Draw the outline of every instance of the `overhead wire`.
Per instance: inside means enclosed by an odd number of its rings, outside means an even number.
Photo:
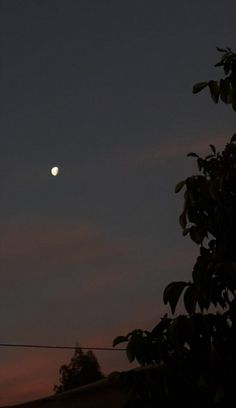
[[[0,347],[25,348],[29,348],[48,349],[69,349],[74,350],[78,348],[82,350],[101,351],[124,351],[127,349],[121,348],[101,347],[94,347],[70,346],[52,345],[48,345],[30,344],[26,344],[8,343],[0,343]]]

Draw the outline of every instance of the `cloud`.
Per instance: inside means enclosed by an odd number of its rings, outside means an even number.
[[[30,349],[26,350],[13,349],[9,350],[4,349],[5,357],[9,359],[4,362],[1,362],[0,379],[0,404],[13,404],[40,397],[43,395],[48,395],[52,393],[52,380],[55,375],[55,355],[50,355],[44,350],[34,350]]]
[[[41,223],[38,220],[31,224],[21,223],[6,227],[2,232],[1,243],[1,252],[0,257],[3,262],[10,258],[13,262],[32,261],[36,263],[45,260],[50,263],[70,264],[75,263],[79,264],[99,262],[101,260],[109,259],[113,257],[118,258],[127,254],[128,250],[126,242],[113,239],[104,231],[98,229],[90,225],[63,223],[52,223],[45,220]]]
[[[141,151],[137,151],[130,155],[127,161],[130,165],[139,165],[151,167],[155,166],[168,160],[173,159],[180,157],[186,157],[187,154],[192,151],[204,155],[209,153],[209,144],[211,143],[215,145],[218,149],[222,149],[225,144],[225,136],[221,135],[214,135],[213,137],[209,137],[202,139],[198,138],[197,140],[186,140],[188,139],[180,140],[176,139],[162,142],[151,146],[146,148]]]

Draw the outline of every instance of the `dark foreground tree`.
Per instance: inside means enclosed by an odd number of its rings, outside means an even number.
[[[170,283],[166,288],[163,295],[164,304],[169,304],[173,316],[180,298],[182,298],[187,313],[170,319],[166,314],[152,331],[134,330],[126,336],[119,336],[114,341],[114,346],[122,342],[127,342],[127,356],[130,361],[136,360],[142,365],[156,365],[156,370],[151,370],[150,378],[145,378],[141,370],[136,376],[133,382],[135,393],[129,406],[166,407],[179,405],[183,408],[192,407],[211,408],[236,406],[235,379],[236,355],[236,158],[236,135],[234,135],[221,153],[217,152],[215,146],[210,145],[211,153],[203,159],[195,153],[188,154],[196,159],[198,172],[177,184],[175,191],[177,193],[184,190],[184,207],[179,219],[184,236],[189,235],[192,241],[199,246],[199,254],[192,271],[192,280],[187,282],[181,281]],[[218,50],[221,54],[221,61],[215,65],[223,68],[225,76],[219,81],[200,82],[193,87],[194,94],[209,86],[211,96],[216,104],[220,99],[225,103],[230,104],[236,111],[236,55],[228,48]]]
[[[97,360],[96,357],[92,351],[85,352],[78,346],[77,346],[69,364],[67,365],[62,365],[59,372],[59,385],[55,385],[54,388],[55,393],[61,393],[87,384],[98,380],[104,378]]]

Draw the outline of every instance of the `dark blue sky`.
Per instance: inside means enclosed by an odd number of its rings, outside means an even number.
[[[137,327],[150,328],[168,308],[162,305],[162,290],[172,280],[189,277],[196,252],[195,246],[182,237],[178,222],[182,199],[174,194],[175,184],[195,170],[191,159],[185,157],[192,149],[205,155],[211,142],[221,148],[235,131],[235,117],[230,107],[214,105],[207,94],[191,95],[194,82],[220,77],[221,72],[213,67],[218,58],[216,47],[235,46],[236,7],[233,0],[186,1],[128,0],[124,1],[80,0],[0,0],[1,65],[0,112],[0,202],[1,214],[0,260],[1,264],[0,307],[1,342],[40,343],[74,345],[76,341],[88,346],[111,346],[113,338]],[[0,350],[0,404],[26,400],[49,394],[56,381],[60,365],[68,360],[70,353]],[[124,356],[116,353],[97,353],[104,372],[129,368]],[[60,165],[60,175],[54,179],[50,174],[50,167]]]

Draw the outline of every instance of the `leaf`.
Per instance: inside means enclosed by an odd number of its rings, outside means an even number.
[[[165,304],[169,303],[171,308],[172,314],[174,314],[177,303],[185,287],[189,285],[189,284],[183,281],[179,281],[177,282],[173,282],[168,285],[165,289],[164,291],[163,298],[164,304]]]
[[[152,331],[152,335],[156,336],[160,336],[168,327],[170,325],[171,319],[166,316],[168,315],[165,315],[158,324],[154,327]]]
[[[199,93],[199,92],[205,88],[208,84],[207,82],[201,82],[197,83],[194,85],[192,90],[193,94]]]
[[[214,145],[210,144],[209,146],[210,146],[214,154],[216,154],[216,149]]]
[[[191,152],[187,154],[187,157],[194,157],[198,158],[199,157],[196,153],[192,152]]]
[[[208,296],[202,292],[200,292],[198,291],[197,301],[201,311],[202,313],[204,309],[208,310],[211,302],[210,301],[209,296]]]
[[[216,47],[216,49],[220,52],[226,53],[224,52],[228,51],[219,47]]]
[[[186,183],[186,180],[184,180],[180,182],[176,185],[175,189],[175,193],[178,193],[183,187]]]
[[[133,349],[133,345],[131,341],[130,341],[127,346],[126,352],[127,356],[128,359],[131,364],[134,361],[135,357],[135,355]]]
[[[209,81],[208,85],[210,89],[211,96],[214,102],[217,103],[218,103],[220,91],[220,88],[217,82],[218,81],[214,81],[212,80],[210,81]]]
[[[146,352],[147,340],[150,334],[149,332],[140,330],[135,330],[133,333],[131,338],[128,344],[126,349],[129,360],[131,362],[135,359],[142,365],[146,363],[148,358],[148,356]]]
[[[209,186],[209,193],[210,197],[214,200],[218,200],[217,199],[219,192],[219,180],[215,179],[214,179],[210,181]]]
[[[179,353],[182,351],[182,347],[183,347],[186,341],[186,334],[187,320],[187,316],[179,315],[181,316],[179,316],[173,320],[168,329],[168,332],[169,338],[176,352]]]
[[[188,287],[184,295],[184,303],[186,310],[190,315],[194,313],[196,308],[197,296],[196,288],[192,285]]]
[[[198,158],[197,162],[199,170],[200,171],[201,171],[204,165],[204,160],[202,158]]]
[[[225,75],[228,75],[230,71],[231,67],[231,64],[229,62],[228,60],[228,62],[224,62],[222,65],[224,66]]]
[[[219,67],[224,65],[222,61],[220,61],[213,66],[215,67]]]
[[[220,96],[222,101],[227,104],[230,103],[231,103],[231,86],[229,78],[225,78],[227,79],[221,79],[220,82]]]
[[[236,134],[234,134],[231,138],[230,142],[233,143],[231,142],[236,142]]]
[[[208,245],[210,249],[214,249],[216,245],[216,241],[217,240],[213,239],[209,241]]]
[[[195,265],[194,266],[192,274],[193,281],[197,286],[201,287],[202,283],[203,279],[204,281],[205,272],[206,272],[204,267],[203,266],[201,261],[198,260],[202,258],[203,257],[199,256],[197,261]]]
[[[191,228],[185,228],[182,233],[183,236],[185,236],[189,233],[190,229]]]
[[[180,216],[179,219],[180,226],[185,230],[187,222],[186,217],[186,210],[184,210]]]
[[[192,226],[189,231],[191,239],[196,243],[199,244],[201,244],[202,240],[202,237],[200,233],[198,228],[194,226]]]
[[[117,337],[113,340],[113,347],[114,347],[119,344],[123,342],[129,341],[128,340],[127,336],[119,336]]]

